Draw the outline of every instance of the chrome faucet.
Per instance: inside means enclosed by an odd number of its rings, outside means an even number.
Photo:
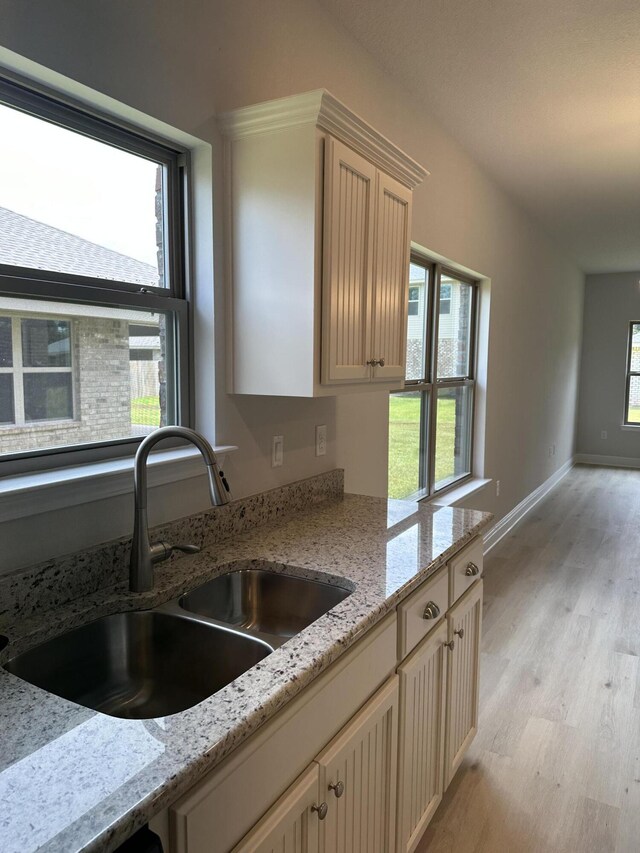
[[[134,468],[134,495],[135,507],[134,526],[130,560],[130,590],[136,592],[143,592],[151,590],[154,584],[153,565],[168,558],[175,549],[188,553],[196,553],[201,549],[194,545],[172,545],[164,541],[150,544],[148,528],[147,507],[147,462],[149,453],[156,444],[166,438],[182,438],[192,443],[201,452],[207,467],[209,489],[212,505],[219,506],[229,503],[229,488],[223,473],[219,470],[214,451],[210,444],[203,436],[189,428],[177,426],[166,426],[158,429],[146,436],[139,446],[135,457]]]

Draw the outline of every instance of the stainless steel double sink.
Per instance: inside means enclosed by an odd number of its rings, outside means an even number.
[[[229,570],[183,596],[148,611],[131,611],[105,616],[45,642],[5,663],[6,670],[45,690],[89,708],[120,718],[143,719],[169,715],[187,709],[213,694],[270,654],[273,650],[345,599],[352,590],[334,584],[270,570],[267,563],[257,568],[255,562],[221,567]]]

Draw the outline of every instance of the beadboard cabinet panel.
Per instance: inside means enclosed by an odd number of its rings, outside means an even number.
[[[371,349],[371,304],[370,281],[372,275],[373,259],[374,192],[376,184],[376,169],[365,159],[337,140],[326,139],[324,214],[325,218],[323,304],[323,381],[327,383],[344,380],[369,381],[370,367],[367,363]]]
[[[398,718],[398,679],[396,675],[375,695],[351,722],[317,758],[321,771],[321,791],[329,806],[326,819],[321,828],[321,848],[328,853],[395,853],[395,815]],[[343,793],[337,797],[334,786],[343,784]]]
[[[379,172],[376,189],[376,226],[375,239],[376,253],[372,291],[373,305],[371,358],[378,363],[373,366],[372,381],[398,380],[402,384],[405,374],[407,321],[408,277],[410,250],[411,192],[386,174]]]
[[[319,821],[317,812],[319,789],[319,768],[314,763],[291,787],[256,826],[234,849],[231,853],[319,853]]]
[[[478,580],[448,613],[448,641],[454,645],[449,648],[447,664],[447,695],[445,745],[445,791],[453,777],[477,731],[478,710],[480,649],[482,614],[483,582]]]

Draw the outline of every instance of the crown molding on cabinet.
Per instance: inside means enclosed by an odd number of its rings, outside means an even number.
[[[261,133],[279,131],[301,125],[313,124],[356,150],[377,166],[409,188],[413,190],[429,175],[428,171],[323,88],[302,94],[278,99],[242,108],[222,114],[218,118],[221,131],[232,140]]]

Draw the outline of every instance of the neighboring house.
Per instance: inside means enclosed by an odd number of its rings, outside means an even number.
[[[438,328],[438,371],[440,376],[457,376],[465,374],[467,353],[464,344],[465,337],[458,334],[462,324],[467,322],[471,307],[469,300],[470,292],[467,288],[461,289],[443,275],[440,287],[440,304]],[[422,351],[422,342],[424,338],[425,308],[426,291],[423,268],[412,265],[410,269],[407,340],[407,378],[422,378],[424,357]]]
[[[131,400],[140,397],[159,397],[162,334],[158,316],[131,310],[0,296],[0,446],[7,453],[145,434],[154,424],[133,423]],[[159,286],[158,270],[147,264],[9,210],[0,207],[0,264],[59,271],[68,274],[112,279],[150,286]]]

